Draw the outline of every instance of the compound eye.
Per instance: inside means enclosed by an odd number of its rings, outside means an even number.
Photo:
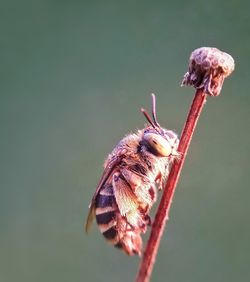
[[[166,157],[170,156],[171,152],[172,152],[172,148],[168,141],[165,138],[158,134],[152,133],[145,133],[143,137],[143,140],[146,144],[150,152],[154,154],[162,157]]]

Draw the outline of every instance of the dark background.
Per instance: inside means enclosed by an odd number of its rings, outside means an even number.
[[[175,130],[180,134],[194,92],[193,88],[180,88],[180,83],[187,68],[188,58],[193,49],[203,46],[214,46],[231,54],[236,62],[235,72],[225,83],[221,95],[217,98],[209,98],[198,125],[174,199],[167,228],[160,247],[152,281],[215,281],[250,281],[249,170],[249,112],[250,100],[249,96],[250,6],[249,1],[138,1],[35,1],[1,1],[0,16],[1,43],[0,124],[1,171],[0,196],[0,281],[66,281],[133,281],[138,267],[138,257],[130,258],[106,244],[96,227],[88,237],[83,231],[83,226],[88,210],[88,205],[102,171],[102,163],[106,156],[124,135],[144,126],[145,120],[139,111],[140,107],[150,108],[150,92],[156,93],[158,101],[158,116],[162,125]]]

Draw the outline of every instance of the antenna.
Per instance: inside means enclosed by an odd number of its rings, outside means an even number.
[[[152,98],[152,113],[153,121],[147,111],[143,108],[141,108],[141,111],[144,115],[147,120],[156,131],[161,134],[161,127],[157,120],[156,113],[156,98],[154,94],[151,94]]]
[[[157,127],[156,126],[149,115],[145,109],[141,108],[141,111],[144,115],[148,121],[152,126],[153,128],[157,130]]]
[[[152,115],[154,123],[157,127],[161,128],[161,127],[157,120],[156,109],[156,98],[155,94],[152,93],[151,95],[152,97]]]

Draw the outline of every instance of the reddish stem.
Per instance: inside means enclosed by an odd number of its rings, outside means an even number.
[[[203,89],[197,90],[192,103],[187,119],[182,132],[178,149],[182,156],[180,160],[175,160],[173,164],[170,172],[168,178],[154,221],[149,239],[140,265],[138,274],[135,282],[148,282],[150,278],[156,258],[160,242],[168,217],[170,208],[174,194],[175,190],[185,159],[195,128],[201,112],[205,103],[207,94],[203,93]]]

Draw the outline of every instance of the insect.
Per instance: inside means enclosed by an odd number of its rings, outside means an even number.
[[[99,228],[101,232],[110,243],[119,248],[129,255],[141,255],[142,245],[141,234],[146,232],[147,228],[151,223],[149,212],[157,197],[157,188],[162,189],[169,173],[169,169],[174,159],[180,157],[177,149],[179,142],[176,132],[162,128],[157,120],[156,111],[156,99],[154,94],[152,94],[152,119],[145,109],[141,110],[148,122],[144,129],[140,130],[133,134],[129,134],[122,139],[108,156],[104,164],[104,171],[91,202],[88,216],[86,224],[86,233],[90,228],[91,224],[95,217]]]

